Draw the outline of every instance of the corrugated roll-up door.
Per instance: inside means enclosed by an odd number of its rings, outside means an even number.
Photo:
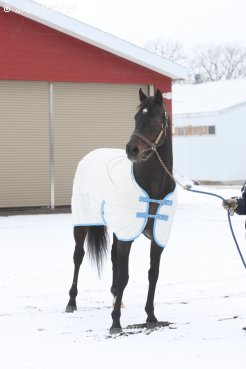
[[[79,161],[85,154],[94,149],[101,147],[124,148],[129,139],[134,128],[134,115],[139,104],[138,92],[140,87],[147,93],[148,86],[142,85],[96,84],[67,83],[54,83],[54,109],[55,131],[55,205],[63,205],[70,204],[71,198],[72,184],[76,168]]]
[[[50,174],[49,151],[49,84],[45,82],[0,81],[0,126],[1,130],[0,137],[0,208],[17,207],[27,207],[45,205],[50,205]]]

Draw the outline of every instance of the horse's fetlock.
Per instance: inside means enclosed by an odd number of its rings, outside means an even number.
[[[76,297],[78,293],[78,290],[76,285],[72,285],[72,287],[69,292],[69,296],[73,299],[75,300]]]
[[[114,286],[112,286],[110,290],[112,295],[115,297],[117,294],[117,288]]]
[[[114,309],[111,314],[112,319],[115,321],[115,320],[119,320],[121,316],[120,309]]]

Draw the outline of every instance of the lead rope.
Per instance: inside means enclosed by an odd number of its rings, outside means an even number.
[[[173,174],[170,172],[161,158],[155,146],[153,146],[152,149],[156,154],[159,161],[163,168],[166,172],[173,180],[173,181],[179,185],[185,190],[196,193],[213,196],[219,198],[223,201],[225,201],[225,200],[222,196],[209,192],[202,191],[191,189],[191,186],[185,186],[178,181],[178,180],[174,178]],[[231,220],[231,215],[229,211],[228,209],[227,214],[229,225],[231,232],[233,238],[238,252],[245,269],[246,269],[246,263],[244,259],[237,241],[232,225]]]

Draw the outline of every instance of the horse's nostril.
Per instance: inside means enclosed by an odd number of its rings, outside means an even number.
[[[138,147],[134,145],[128,144],[126,146],[126,152],[128,156],[135,157],[138,155],[139,151]]]

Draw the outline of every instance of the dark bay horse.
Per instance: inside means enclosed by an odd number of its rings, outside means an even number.
[[[154,96],[147,97],[140,88],[139,92],[140,104],[135,117],[135,129],[126,147],[126,152],[122,150],[106,149],[96,150],[83,159],[77,170],[73,193],[72,212],[79,214],[74,223],[74,236],[75,240],[74,263],[75,268],[72,286],[69,292],[70,298],[66,308],[66,312],[72,312],[77,309],[76,303],[78,276],[80,267],[85,253],[84,248],[84,242],[87,237],[87,244],[88,252],[97,263],[99,270],[107,247],[107,227],[113,232],[113,243],[111,253],[113,276],[111,291],[116,299],[111,316],[113,320],[109,333],[118,333],[122,331],[120,320],[123,293],[129,279],[128,268],[129,254],[133,240],[141,233],[151,240],[150,261],[150,268],[148,273],[149,287],[145,309],[147,316],[147,328],[158,326],[158,321],[154,313],[154,296],[159,273],[160,261],[164,246],[162,242],[162,231],[170,215],[165,215],[172,204],[169,195],[175,193],[175,183],[172,176],[173,157],[172,152],[172,142],[170,120],[164,105],[161,92],[157,90]],[[111,170],[102,168],[107,161],[115,163],[111,167],[119,178],[120,185],[117,185],[116,205],[117,212],[113,213],[108,204],[111,200],[103,187],[104,176]],[[95,187],[95,192],[88,201],[88,194],[84,183],[86,179],[91,188]],[[128,197],[132,197],[132,203],[130,209],[126,209],[124,203]],[[128,218],[133,210],[134,219],[129,221],[122,216],[125,210]],[[92,204],[93,200],[98,211],[95,217],[92,213]],[[131,174],[124,175],[122,167],[130,168]],[[90,169],[88,176],[86,170],[96,162],[95,170]],[[109,174],[110,178],[109,187],[114,182],[113,175]],[[133,189],[128,187],[132,177],[134,182]],[[128,223],[133,228],[129,231],[125,230]],[[135,211],[138,202],[141,207],[140,211]],[[133,199],[133,193],[137,192],[137,200]],[[121,170],[116,170],[118,163]],[[100,195],[104,200],[99,201]],[[122,191],[126,187],[126,194]],[[114,154],[112,159],[110,153]]]

